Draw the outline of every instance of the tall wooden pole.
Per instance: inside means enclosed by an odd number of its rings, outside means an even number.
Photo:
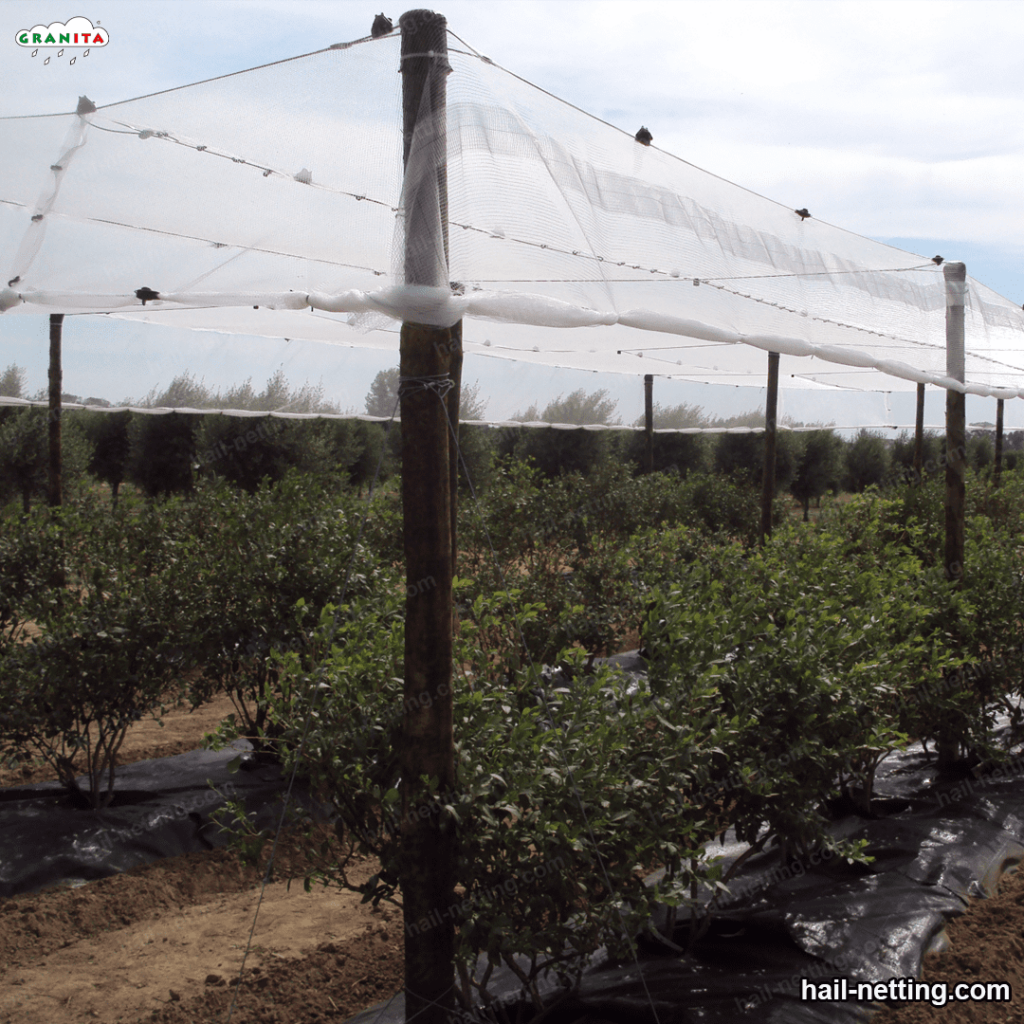
[[[924,421],[925,389],[925,383],[917,383],[917,399],[915,433],[914,466],[915,482],[920,483],[923,478],[923,443]]]
[[[462,335],[462,322],[460,321],[449,329],[449,375],[453,384],[445,399],[450,426],[448,437],[450,488],[450,524],[452,569],[453,575],[457,575],[458,538],[457,532],[458,486],[460,463],[458,441],[460,434],[460,401],[463,358]],[[445,238],[445,255],[448,256],[446,231]]]
[[[775,491],[778,383],[779,379],[779,353],[769,351],[765,425],[764,464],[763,469],[760,542],[763,546],[772,531],[772,507]]]
[[[962,584],[964,569],[966,447],[965,394],[947,388],[946,397],[946,472],[945,513],[945,544],[944,557],[946,578],[956,586]],[[946,295],[947,376],[962,383],[965,378],[964,333],[964,298],[966,283],[966,269],[964,263],[946,263],[943,267]],[[947,769],[953,765],[959,754],[959,742],[953,733],[940,734],[937,739],[939,769]]]
[[[440,382],[449,376],[452,346],[452,330],[407,322],[402,325],[400,354],[404,537],[407,582],[404,695],[401,762],[401,881],[405,928],[405,1018],[425,1024],[446,1024],[454,1008],[454,895],[456,840],[453,823],[442,815],[442,796],[454,788],[452,669],[452,529],[450,439]],[[413,9],[400,17],[403,88],[405,182],[403,196],[406,241],[405,284],[447,288],[447,182],[445,153],[447,50],[446,19],[430,11]],[[437,789],[432,791],[425,779],[437,779]]]
[[[947,579],[960,583],[964,569],[964,534],[966,449],[965,394],[949,389],[946,393],[946,436],[947,442],[945,516],[945,566]],[[964,263],[946,263],[943,267],[947,299],[946,314],[947,376],[962,383],[965,379],[964,334],[964,300],[966,269]]]
[[[1004,400],[1000,398],[997,401],[997,413],[995,447],[994,482],[994,486],[998,488],[1001,484],[1002,464],[1003,459],[1004,409]]]
[[[649,475],[653,473],[653,374],[646,374],[644,378],[645,396],[645,445],[644,472]]]
[[[64,314],[51,314],[49,322],[49,358],[48,381],[49,388],[48,437],[48,503],[50,507],[60,507],[62,503],[62,444],[61,440],[62,386],[62,329]]]

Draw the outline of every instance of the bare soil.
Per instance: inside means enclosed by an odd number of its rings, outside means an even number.
[[[392,908],[373,910],[355,895],[317,886],[307,894],[302,881],[307,865],[298,844],[285,840],[275,856],[275,878],[261,895],[263,868],[244,867],[231,851],[214,850],[171,858],[73,889],[57,889],[0,901],[0,1024],[77,1024],[81,1022],[152,1024],[226,1024],[257,904],[259,913],[231,1024],[314,1024],[342,1020],[401,991],[403,949],[400,914]],[[881,1012],[877,1024],[967,1024],[1024,1024],[1024,873],[1006,876],[997,897],[974,901],[968,913],[948,924],[950,951],[925,958],[924,982],[1009,981],[1014,997],[1012,1004],[950,1003],[941,1008],[917,1004]],[[120,764],[192,750],[232,709],[229,698],[220,698],[192,713],[180,708],[166,715],[163,727],[147,720],[133,726],[118,758]],[[45,765],[0,771],[2,787],[54,778]],[[376,868],[369,860],[361,866],[367,878]]]
[[[261,894],[264,868],[244,867],[230,850],[210,850],[167,859],[73,889],[56,889],[0,901],[0,1024],[71,1024],[75,1022],[136,1022],[144,1024],[223,1024],[227,1019],[257,906],[259,913],[232,1021],[238,1024],[340,1021],[401,990],[403,969],[400,915],[393,908],[373,910],[354,894],[316,886],[307,894],[303,881],[307,864],[298,843],[284,841],[275,855],[274,879]],[[133,726],[118,756],[119,764],[192,750],[233,707],[226,697],[189,714],[185,708],[169,712],[162,729],[152,720]],[[0,774],[0,786],[55,778],[45,766],[33,765]],[[375,861],[360,866],[366,878],[375,871]]]
[[[960,982],[971,984],[994,982],[1007,983],[1011,986],[1012,1003],[948,1002],[942,1008],[920,1003],[906,1004],[899,1009],[887,1008],[873,1019],[873,1024],[929,1024],[936,1021],[945,1024],[1024,1024],[1024,873],[1016,871],[1003,877],[998,893],[994,898],[973,900],[967,913],[949,923],[946,930],[950,945],[947,951],[926,956],[921,981],[931,984],[945,983],[949,992]]]

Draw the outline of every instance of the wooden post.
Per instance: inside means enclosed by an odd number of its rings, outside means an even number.
[[[923,479],[923,443],[924,421],[925,389],[925,383],[917,383],[917,400],[915,434],[914,465],[915,483],[921,483]]]
[[[995,447],[994,478],[994,485],[997,489],[1001,483],[1003,448],[1004,418],[1004,400],[1001,398],[997,400],[997,413]]]
[[[425,1024],[446,1024],[454,1008],[454,895],[456,840],[453,823],[441,817],[442,795],[454,788],[452,665],[452,479],[449,461],[450,434],[439,384],[451,370],[452,330],[406,322],[402,325],[400,351],[404,537],[407,583],[404,692],[401,762],[401,881],[405,929],[405,1018]],[[403,86],[405,189],[405,284],[448,288],[446,251],[447,212],[445,152],[446,76],[449,72],[445,18],[433,12],[413,9],[400,17]],[[437,790],[432,792],[425,779],[437,779]]]
[[[760,541],[763,546],[772,531],[772,506],[775,490],[775,475],[777,428],[777,411],[779,368],[779,352],[769,352],[768,361],[768,375],[766,405],[764,459],[762,490],[761,525]]]
[[[965,394],[949,389],[946,394],[946,434],[945,565],[947,579],[960,583],[964,570],[964,535],[966,448]],[[947,298],[946,315],[947,375],[963,384],[965,377],[964,334],[964,295],[967,269],[963,263],[946,263],[943,267]]]
[[[51,314],[49,321],[49,358],[48,381],[49,386],[48,437],[48,503],[50,507],[60,507],[62,503],[62,450],[61,446],[62,378],[62,326],[65,314]]]
[[[946,578],[959,587],[962,583],[964,568],[964,542],[966,451],[965,396],[962,392],[946,389],[946,474],[945,513],[945,548],[944,555]],[[943,267],[946,295],[947,376],[962,383],[965,378],[964,333],[964,301],[966,270],[964,263],[946,263]],[[955,763],[959,754],[959,743],[954,734],[940,734],[937,738],[938,768],[947,770]]]
[[[452,573],[457,576],[458,537],[457,533],[458,483],[460,467],[458,440],[460,433],[460,401],[463,358],[462,335],[462,322],[460,321],[449,330],[449,376],[454,384],[446,397],[446,404],[450,426],[448,437],[450,486],[450,522]],[[447,231],[446,234],[446,260],[448,255],[447,250]]]
[[[646,374],[644,378],[645,396],[645,445],[644,472],[649,475],[653,473],[653,374]]]

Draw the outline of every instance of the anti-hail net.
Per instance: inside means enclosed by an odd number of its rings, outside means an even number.
[[[0,305],[2,338],[27,314],[106,314],[209,332],[180,354],[150,342],[119,354],[95,348],[111,364],[111,402],[145,394],[177,372],[221,378],[229,365],[236,381],[265,379],[301,349],[326,366],[344,358],[336,346],[396,348],[401,319],[445,325],[463,317],[468,373],[477,355],[629,375],[651,373],[707,383],[764,385],[766,351],[782,352],[782,379],[788,387],[908,390],[921,381],[947,385],[943,270],[929,259],[866,239],[743,189],[602,122],[491,63],[450,35],[447,117],[422,122],[403,183],[400,39],[395,34],[96,109],[83,98],[76,114],[0,119]],[[1024,397],[1024,311],[969,277],[966,290],[966,391],[998,397]],[[416,280],[436,280],[438,288],[407,286],[404,225],[407,200],[436,181],[439,160],[447,160],[449,261],[436,249],[419,255],[438,264]]]

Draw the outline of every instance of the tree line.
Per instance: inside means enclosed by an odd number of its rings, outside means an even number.
[[[63,477],[66,488],[95,478],[109,484],[115,504],[122,484],[127,481],[151,498],[192,491],[199,476],[219,476],[252,493],[266,477],[277,482],[292,468],[363,489],[378,471],[384,480],[401,469],[400,431],[383,424],[347,419],[288,419],[268,416],[240,417],[198,412],[147,414],[69,409],[62,414]],[[643,418],[625,427],[607,390],[577,390],[539,407],[536,403],[512,416],[513,421],[623,426],[622,431],[573,431],[463,425],[459,431],[463,455],[474,489],[486,490],[501,459],[531,460],[547,479],[574,472],[589,476],[621,463],[640,473],[644,460]],[[908,476],[913,470],[913,438],[905,433],[893,439],[864,430],[849,442],[825,425],[810,431],[780,431],[777,438],[776,489],[801,501],[806,519],[810,505],[828,492],[858,492]],[[337,417],[341,410],[325,397],[322,385],[292,388],[280,369],[257,391],[250,380],[222,391],[210,389],[186,370],[161,391],[155,389],[134,407],[197,410],[226,408],[266,413],[284,411]],[[723,474],[737,482],[759,487],[763,470],[764,434],[655,434],[654,469],[659,472]],[[45,494],[47,473],[47,409],[0,405],[0,502],[20,498],[24,509]],[[699,406],[684,404],[654,407],[655,428],[761,426],[764,414],[756,409],[728,418],[710,416]],[[365,399],[366,414],[389,419],[398,408],[398,368],[378,372]],[[976,431],[969,437],[968,462],[982,473],[994,461],[991,431]],[[481,420],[487,410],[476,383],[462,388],[460,420]],[[13,364],[0,374],[0,396],[25,398],[25,370]],[[929,433],[925,439],[925,467],[941,465],[942,437]],[[1024,431],[1007,435],[1005,466],[1012,469],[1024,444]],[[63,401],[102,407],[110,403],[67,394]]]

